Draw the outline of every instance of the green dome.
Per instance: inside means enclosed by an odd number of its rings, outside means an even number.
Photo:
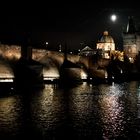
[[[99,42],[102,43],[114,43],[114,42],[113,38],[109,35],[108,36],[108,31],[104,31],[103,35],[100,39]]]

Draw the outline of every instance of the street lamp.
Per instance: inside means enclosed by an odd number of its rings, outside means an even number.
[[[48,45],[48,42],[44,43],[46,44],[46,49]]]
[[[48,42],[46,42],[46,47],[48,44]]]

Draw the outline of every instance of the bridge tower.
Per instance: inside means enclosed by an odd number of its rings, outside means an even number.
[[[126,31],[124,32],[123,33],[123,46],[124,52],[131,62],[133,62],[137,54],[139,53],[140,49],[140,35],[136,29],[135,23],[134,22],[133,17],[129,17]]]

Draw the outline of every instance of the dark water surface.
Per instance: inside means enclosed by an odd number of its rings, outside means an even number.
[[[45,85],[45,89],[41,90],[29,91],[25,91],[21,94],[17,93],[7,97],[0,97],[0,139],[12,139],[10,138],[19,139],[39,139],[43,140],[68,139],[78,139],[109,140],[124,139],[129,140],[131,139],[136,140],[140,139],[140,82],[132,81],[133,82],[109,85],[105,84],[97,85],[92,85],[85,83],[77,87],[68,89],[61,89],[54,85]]]

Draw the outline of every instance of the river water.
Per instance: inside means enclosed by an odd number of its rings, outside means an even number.
[[[136,81],[126,82],[118,84],[117,83],[113,83],[110,85],[107,84],[93,85],[85,83],[76,87],[64,89],[60,88],[56,85],[50,84],[44,86],[46,87],[42,90],[26,90],[17,92],[13,91],[10,96],[0,97],[0,139],[6,139],[10,138],[19,139],[37,139],[41,140],[70,139],[89,139],[100,140],[124,139],[128,140],[135,139],[135,140],[140,139],[140,82]]]

